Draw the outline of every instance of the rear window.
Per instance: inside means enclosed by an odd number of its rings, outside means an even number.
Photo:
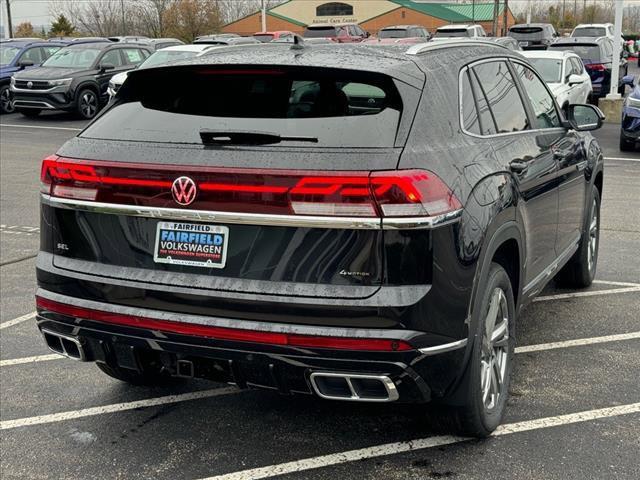
[[[392,38],[404,38],[408,36],[408,29],[385,29],[379,31],[378,37],[381,39]]]
[[[96,138],[177,143],[202,143],[200,132],[204,129],[220,132],[258,132],[289,137],[303,137],[317,139],[304,145],[376,147],[392,147],[402,110],[402,101],[392,79],[382,74],[318,68],[258,69],[250,67],[234,66],[230,67],[167,68],[160,70],[139,70],[132,74],[119,93],[119,103],[85,131],[82,136]],[[166,85],[181,86],[167,90]]]
[[[575,29],[572,35],[574,37],[599,37],[606,36],[606,29],[598,27],[582,27]]]
[[[596,63],[601,61],[601,56],[600,47],[596,44],[552,44],[549,48],[566,51],[572,51],[578,55],[582,59],[584,63]]]
[[[511,33],[527,34],[536,33],[542,32],[544,30],[540,27],[512,27],[510,30]]]
[[[314,38],[333,37],[337,36],[335,27],[327,26],[329,27],[307,27],[303,35],[306,38]]]
[[[468,29],[464,28],[465,29],[451,29],[437,30],[434,35],[434,37],[438,38],[461,37],[469,37],[470,33]]]
[[[269,42],[273,40],[274,36],[273,34],[256,34],[252,36],[254,37],[253,38],[259,41],[264,43]]]

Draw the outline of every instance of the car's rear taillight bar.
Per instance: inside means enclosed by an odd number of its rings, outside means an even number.
[[[586,64],[585,67],[587,70],[598,71],[604,71],[606,70],[606,66],[603,64],[599,64],[594,63],[590,64]]]
[[[42,192],[54,197],[129,205],[172,208],[182,208],[228,212],[306,216],[332,216],[378,218],[438,216],[460,210],[461,204],[444,182],[434,174],[425,170],[359,171],[343,171],[333,172],[250,169],[228,169],[167,165],[131,164],[78,160],[52,156],[43,161],[41,174]],[[195,186],[193,194],[176,199],[174,182],[185,177]]]
[[[415,349],[404,340],[371,338],[316,336],[252,330],[226,328],[190,323],[184,323],[139,316],[128,315],[80,307],[68,304],[59,303],[40,296],[36,296],[36,305],[40,312],[50,312],[80,319],[162,332],[209,338],[217,340],[245,342],[284,346],[341,350],[391,352],[406,351]]]

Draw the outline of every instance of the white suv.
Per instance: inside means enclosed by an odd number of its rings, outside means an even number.
[[[571,37],[608,37],[615,42],[614,25],[610,23],[604,23],[602,24],[580,24],[575,27],[571,34]],[[622,47],[625,41],[621,35],[620,40]]]
[[[454,38],[458,37],[467,38],[481,38],[487,36],[484,28],[480,25],[460,25],[452,24],[438,27],[433,37],[434,38]]]

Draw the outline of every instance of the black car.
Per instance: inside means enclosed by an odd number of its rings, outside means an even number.
[[[614,44],[612,40],[606,37],[595,38],[589,37],[570,37],[558,41],[549,47],[556,50],[567,50],[575,52],[582,60],[586,70],[591,78],[592,88],[592,98],[595,99],[604,97],[610,92],[611,78],[613,66]],[[628,61],[621,52],[619,71],[619,76],[616,82],[619,94],[623,94],[625,87],[622,82],[623,77],[627,76],[628,72]]]
[[[553,25],[544,23],[532,23],[530,24],[518,24],[509,28],[508,35],[518,41],[523,50],[546,50],[556,39],[558,35]]]
[[[147,47],[134,44],[119,44],[100,42],[96,43],[75,44],[62,48],[50,57],[39,67],[16,73],[11,80],[11,91],[13,96],[15,110],[26,116],[36,116],[43,110],[63,110],[75,112],[83,118],[92,119],[108,100],[107,88],[109,80],[117,73],[133,69],[152,53]]]
[[[485,437],[499,424],[507,399],[514,352],[516,316],[554,276],[574,288],[590,285],[596,272],[603,166],[602,151],[588,130],[600,127],[603,114],[591,105],[571,105],[565,120],[546,85],[521,55],[489,42],[445,41],[403,49],[394,46],[264,44],[262,48],[237,47],[162,68],[133,71],[115,99],[97,120],[42,163],[41,246],[37,262],[37,324],[51,350],[79,360],[94,361],[108,375],[135,384],[156,382],[169,376],[193,377],[335,400],[414,403],[420,406],[429,401],[447,405],[445,412],[464,433]]]

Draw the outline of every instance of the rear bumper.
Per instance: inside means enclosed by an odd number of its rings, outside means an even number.
[[[313,376],[318,373],[374,376],[389,380],[393,393],[387,401],[398,401],[404,403],[421,403],[443,395],[462,373],[466,355],[466,339],[422,348],[412,344],[420,342],[421,332],[402,330],[296,326],[272,323],[253,322],[248,326],[246,322],[224,319],[225,325],[241,331],[250,328],[275,335],[290,333],[294,335],[320,335],[341,338],[347,337],[368,340],[396,339],[413,346],[403,350],[355,350],[347,348],[325,348],[229,339],[135,326],[130,324],[114,323],[58,312],[40,305],[37,317],[38,327],[49,335],[47,342],[50,346],[51,335],[65,338],[68,356],[85,361],[95,361],[134,370],[151,361],[162,366],[163,371],[171,375],[188,376],[235,384],[241,388],[261,388],[275,390],[283,394],[314,394]],[[183,325],[188,324],[212,325],[217,319],[205,318],[193,315],[173,315],[166,312],[130,308],[67,297],[40,289],[37,296],[66,305],[79,305],[116,315],[120,312],[124,316],[136,315]],[[60,353],[60,348],[52,348]]]

